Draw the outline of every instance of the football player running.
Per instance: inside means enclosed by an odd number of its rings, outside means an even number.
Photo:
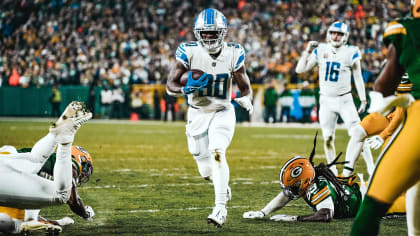
[[[205,9],[196,17],[194,25],[194,33],[197,41],[181,43],[176,52],[176,63],[169,73],[166,89],[169,94],[175,96],[186,95],[188,103],[188,119],[186,127],[186,133],[189,151],[193,156],[197,164],[200,175],[204,178],[213,182],[215,195],[215,207],[207,219],[208,223],[212,223],[219,228],[225,223],[227,215],[226,205],[231,196],[229,185],[229,169],[226,157],[226,151],[232,139],[236,122],[234,109],[231,103],[232,79],[237,83],[242,96],[234,100],[251,114],[253,110],[252,99],[252,92],[249,79],[245,69],[245,51],[239,43],[223,42],[227,32],[227,22],[225,16],[219,11],[215,9]],[[180,83],[180,79],[183,74],[191,69],[197,69],[205,72],[199,79],[193,80],[191,70],[185,87]]]
[[[381,217],[400,194],[406,191],[407,205],[407,221],[408,235],[420,235],[420,176],[419,172],[420,160],[420,122],[420,95],[413,93],[415,101],[411,102],[409,96],[393,96],[402,76],[406,71],[413,86],[413,91],[420,91],[420,63],[418,59],[420,55],[420,34],[418,30],[420,26],[420,0],[412,0],[412,17],[390,22],[385,29],[383,39],[388,48],[387,63],[375,83],[374,88],[379,94],[376,100],[372,101],[372,107],[376,102],[376,107],[383,107],[382,111],[393,105],[407,107],[406,117],[379,156],[374,173],[370,180],[367,192],[351,229],[351,235],[378,235]]]
[[[67,217],[57,220],[49,220],[39,215],[39,210],[27,210],[5,207],[0,206],[0,218],[3,222],[0,227],[0,232],[17,234],[18,233],[42,230],[49,230],[57,232],[61,232],[61,226],[63,226],[74,223],[73,219]],[[95,214],[91,206],[85,206],[77,191],[77,187],[88,182],[90,177],[93,172],[93,160],[90,154],[83,148],[76,146],[72,146],[71,156],[72,158],[72,188],[70,197],[67,203],[72,211],[84,219],[90,221],[92,221]],[[53,180],[54,166],[56,159],[56,153],[52,153],[46,162],[38,173],[38,175],[47,179]],[[0,154],[7,154],[26,153],[31,152],[31,148],[25,148],[18,150],[12,146],[4,146],[0,148]]]
[[[49,133],[35,144],[30,152],[22,153],[4,154],[0,154],[0,205],[3,206],[24,209],[38,209],[44,207],[66,203],[70,198],[72,186],[72,170],[71,149],[75,134],[80,127],[92,117],[92,113],[85,110],[84,104],[77,102],[73,102],[68,105],[63,113],[57,121],[50,126]],[[54,180],[49,180],[37,175],[42,166],[57,147],[53,174]]]
[[[280,172],[280,184],[283,191],[268,203],[262,210],[245,212],[242,218],[253,219],[263,218],[271,213],[281,209],[291,201],[302,197],[305,201],[315,212],[311,215],[301,216],[280,214],[270,217],[271,220],[278,221],[306,221],[329,222],[333,219],[349,218],[355,216],[362,200],[362,194],[366,187],[365,185],[359,185],[356,181],[357,177],[354,175],[347,178],[337,177],[333,174],[328,165],[321,164],[314,166],[313,160],[316,144],[314,140],[314,148],[309,158],[298,156],[287,161],[283,166]],[[404,203],[404,198],[402,197],[388,213],[401,213],[405,212]],[[337,157],[330,165],[336,164]]]
[[[337,21],[332,24],[328,29],[327,34],[327,43],[319,43],[315,41],[310,41],[301,56],[296,67],[296,73],[303,73],[308,71],[317,65],[319,69],[320,102],[319,119],[324,141],[324,150],[328,163],[332,162],[336,156],[334,141],[336,124],[339,115],[343,120],[348,132],[349,136],[353,136],[352,128],[357,125],[360,121],[358,114],[364,112],[367,104],[364,84],[361,72],[361,54],[357,46],[346,45],[349,35],[349,27],[344,23]],[[361,101],[361,105],[357,112],[351,93],[351,79],[352,75]],[[364,146],[362,153],[366,163],[373,163],[372,156],[369,148]],[[346,156],[362,148],[352,146],[350,142],[346,151]],[[331,169],[335,175],[339,175],[336,166],[332,165]],[[354,143],[354,145],[364,145],[359,143]]]

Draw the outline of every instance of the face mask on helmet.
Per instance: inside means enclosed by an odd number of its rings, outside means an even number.
[[[79,186],[83,184],[88,182],[90,177],[93,172],[93,160],[89,153],[84,149],[78,146],[72,146],[71,157],[72,155],[72,164],[78,175],[78,177],[77,181]]]
[[[284,164],[281,170],[280,175],[280,184],[282,189],[285,196],[292,200],[296,199],[305,195],[309,186],[311,185],[315,177],[315,171],[311,163],[307,158],[298,156],[291,159]]]
[[[328,28],[327,35],[327,43],[331,44],[334,47],[339,47],[346,44],[349,36],[349,27],[345,24],[341,22],[337,21],[336,21]],[[332,32],[336,32],[342,34],[342,36],[340,40],[336,41],[333,40],[332,36]]]
[[[227,22],[225,17],[222,13],[215,9],[205,9],[196,17],[194,25],[194,32],[196,39],[200,42],[203,47],[207,49],[209,53],[213,54],[220,51],[227,31]]]

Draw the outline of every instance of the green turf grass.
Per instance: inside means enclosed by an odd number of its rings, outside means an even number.
[[[267,219],[259,220],[242,219],[242,215],[245,211],[262,209],[280,190],[278,179],[282,164],[288,159],[296,155],[308,156],[311,151],[315,129],[237,127],[231,144],[227,151],[227,157],[230,169],[230,184],[233,194],[232,201],[228,203],[228,220],[221,230],[207,224],[206,220],[214,204],[214,196],[212,184],[200,178],[195,162],[188,152],[185,135],[184,123],[167,124],[156,122],[122,123],[106,123],[93,121],[83,126],[76,136],[74,144],[84,147],[90,152],[94,160],[94,172],[89,183],[78,189],[85,204],[92,206],[96,214],[94,221],[88,222],[73,214],[67,205],[42,209],[41,215],[54,220],[68,215],[74,219],[76,224],[64,227],[62,235],[211,235],[222,233],[224,235],[349,235],[352,219],[334,220],[330,223],[288,223],[272,222]],[[32,146],[40,138],[48,132],[49,122],[9,121],[0,121],[0,145],[10,144],[19,148]],[[381,226],[381,235],[407,235],[405,218],[395,219],[383,220]],[[301,200],[295,200],[277,214],[311,214],[312,210]],[[336,150],[344,152],[348,139],[347,132],[343,130],[336,130]],[[323,151],[322,139],[319,134],[315,163],[325,162]],[[360,158],[356,166],[356,172],[366,173],[364,161]],[[379,152],[373,152],[375,158]]]

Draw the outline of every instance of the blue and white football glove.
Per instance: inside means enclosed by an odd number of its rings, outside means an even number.
[[[191,70],[188,75],[188,78],[186,86],[183,87],[183,93],[185,94],[189,94],[194,93],[194,92],[207,86],[209,78],[208,79],[207,73],[204,73],[201,77],[197,79],[193,79],[192,74],[193,76],[193,72]]]

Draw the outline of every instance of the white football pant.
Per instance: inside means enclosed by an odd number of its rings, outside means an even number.
[[[229,180],[229,169],[225,153],[233,137],[236,120],[234,110],[232,109],[227,109],[208,115],[213,117],[209,119],[207,131],[199,135],[191,136],[189,131],[187,128],[187,137],[189,150],[195,159],[201,176],[208,179],[212,180],[214,186],[215,196],[215,202],[216,206],[226,204],[228,198],[227,191]],[[194,120],[196,113],[200,112],[199,110],[190,108],[188,114],[189,120]],[[204,114],[197,114],[197,117],[201,117]]]
[[[319,119],[324,141],[324,149],[328,163],[331,163],[336,157],[335,147],[334,143],[336,124],[339,115],[343,119],[345,126],[348,130],[352,127],[358,124],[360,121],[351,93],[349,93],[342,96],[330,96],[320,95],[320,104]],[[329,167],[336,176],[338,173],[336,166]]]
[[[50,133],[36,143],[30,153],[0,154],[0,205],[24,209],[37,209],[52,205],[66,203],[70,195],[72,179],[71,148],[71,143],[67,144],[59,144],[56,153],[56,162],[54,168],[54,181],[48,180],[38,176],[37,173],[45,162],[47,158],[51,155],[57,143]]]

